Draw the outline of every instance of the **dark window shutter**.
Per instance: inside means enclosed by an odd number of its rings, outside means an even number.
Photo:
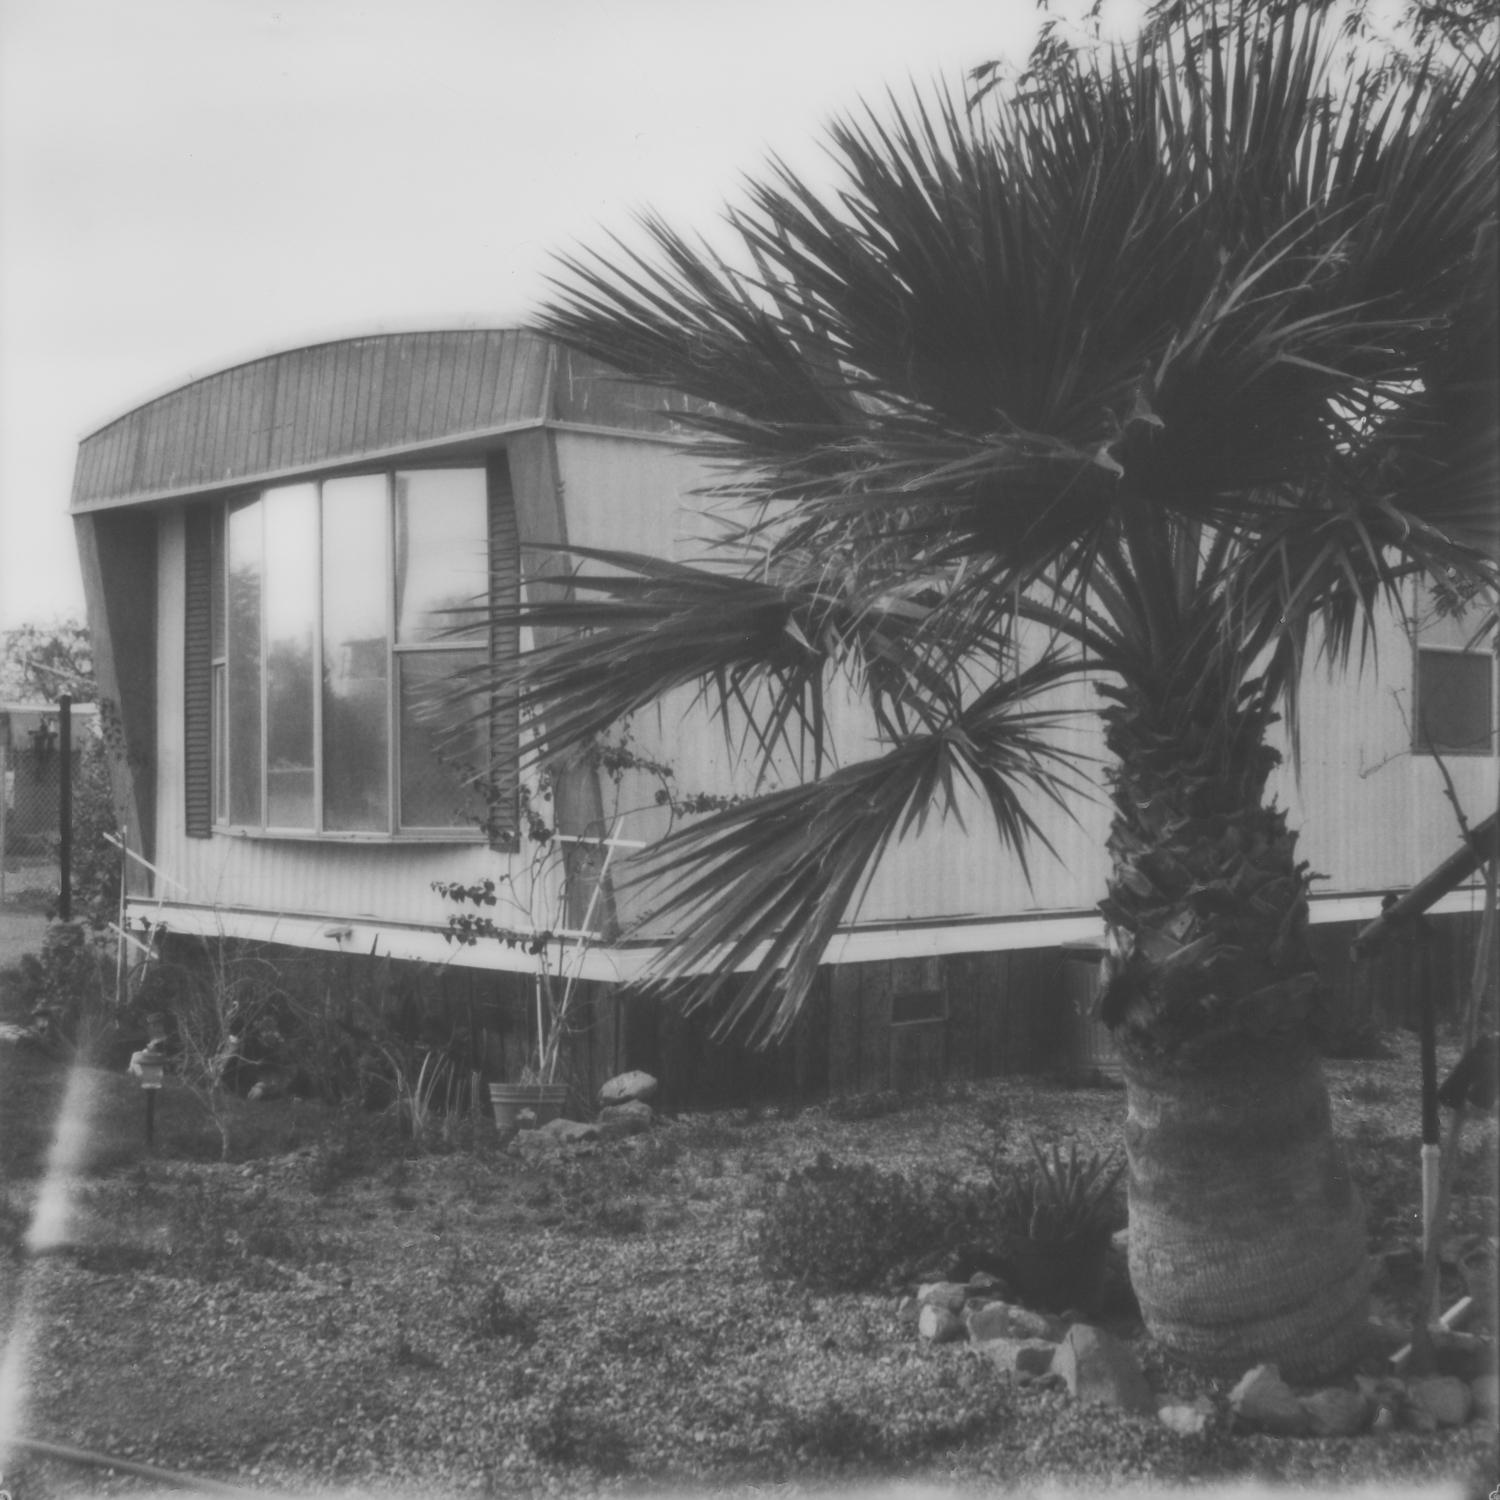
[[[206,506],[189,511],[186,518],[184,705],[184,759],[185,833],[192,838],[209,838],[212,830],[212,575],[212,509]]]
[[[515,692],[493,692],[490,707],[490,780],[488,824],[491,847],[507,852],[519,848],[519,714]],[[513,609],[519,603],[520,549],[512,485],[507,456],[502,453],[491,456],[487,465],[487,482],[490,561],[490,601],[492,609]],[[491,621],[488,647],[493,668],[515,659],[519,649],[519,631],[514,624]]]

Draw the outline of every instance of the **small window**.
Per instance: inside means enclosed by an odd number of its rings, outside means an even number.
[[[1416,719],[1415,746],[1419,752],[1449,754],[1489,754],[1492,746],[1494,702],[1494,658],[1486,651],[1467,651],[1424,647],[1418,650],[1415,692]]]
[[[943,1021],[946,1017],[946,996],[942,989],[898,993],[892,996],[891,1009],[891,1024],[897,1026]]]

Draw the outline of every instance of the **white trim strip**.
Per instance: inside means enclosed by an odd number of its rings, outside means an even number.
[[[442,930],[369,921],[207,907],[178,902],[156,903],[138,898],[127,902],[127,922],[163,926],[172,933],[276,943],[319,951],[381,956],[400,960],[504,972],[534,973],[537,959],[522,948],[485,940],[469,946],[449,941]],[[1061,913],[968,923],[916,924],[856,930],[835,935],[823,957],[824,964],[876,962],[907,958],[1059,947],[1065,944],[1103,942],[1103,924],[1096,913]],[[569,960],[578,964],[577,978],[622,984],[640,977],[660,950],[657,945],[617,946],[597,944],[581,950],[570,946]],[[1365,922],[1380,914],[1381,894],[1313,899],[1311,923]],[[1466,887],[1445,896],[1431,908],[1431,915],[1480,911],[1483,899],[1482,887]],[[743,972],[753,968],[758,958],[753,954],[738,966]]]

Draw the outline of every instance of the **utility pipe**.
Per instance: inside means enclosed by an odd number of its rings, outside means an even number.
[[[72,697],[65,692],[58,699],[59,730],[58,739],[59,767],[59,869],[60,893],[58,911],[58,920],[64,924],[71,920],[72,806],[72,725],[71,721]]]
[[[1393,926],[1419,915],[1485,864],[1500,855],[1500,813],[1493,813],[1473,828],[1462,847],[1415,885],[1355,936],[1352,946],[1353,956],[1358,957]]]
[[[263,1493],[196,1476],[183,1474],[90,1450],[34,1439],[11,1437],[5,1440],[6,1447],[31,1451],[40,1456],[88,1466],[114,1469],[156,1482],[239,1500],[249,1500],[257,1495],[264,1500]]]

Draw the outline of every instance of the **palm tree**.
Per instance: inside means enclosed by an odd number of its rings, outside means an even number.
[[[1075,60],[1038,96],[888,106],[832,128],[840,187],[825,192],[775,163],[726,219],[736,250],[723,254],[648,218],[649,247],[565,260],[545,331],[621,372],[695,397],[699,442],[746,521],[721,555],[698,566],[597,552],[578,557],[570,595],[521,607],[522,623],[570,628],[503,678],[527,696],[549,756],[573,755],[614,722],[680,684],[698,683],[726,721],[749,722],[765,757],[808,747],[805,776],[680,828],[637,862],[658,909],[683,919],[661,967],[664,978],[710,970],[697,995],[725,1001],[724,1023],[765,1039],[785,1033],[805,1000],[824,946],[880,854],[920,820],[979,793],[1000,839],[1024,854],[1039,797],[1065,801],[1069,764],[1048,694],[1082,672],[1100,684],[1112,799],[1105,1018],[1115,1030],[1127,1078],[1131,1272],[1150,1330],[1180,1357],[1219,1371],[1268,1357],[1305,1376],[1343,1364],[1364,1335],[1367,1282],[1363,1214],[1334,1137],[1308,1021],[1318,981],[1304,941],[1309,875],[1265,783],[1278,758],[1266,734],[1280,712],[1296,738],[1295,686],[1320,653],[1343,664],[1414,571],[1495,591],[1495,72],[1489,63],[1383,92],[1339,56],[1329,25],[1298,7],[1250,7],[1209,28],[1170,24],[1129,52]],[[829,769],[822,759],[824,690],[837,673],[862,689],[883,742],[873,759]],[[730,986],[729,970],[757,949],[764,957],[748,984]],[[1017,643],[1040,630],[1050,645],[1034,660]]]

